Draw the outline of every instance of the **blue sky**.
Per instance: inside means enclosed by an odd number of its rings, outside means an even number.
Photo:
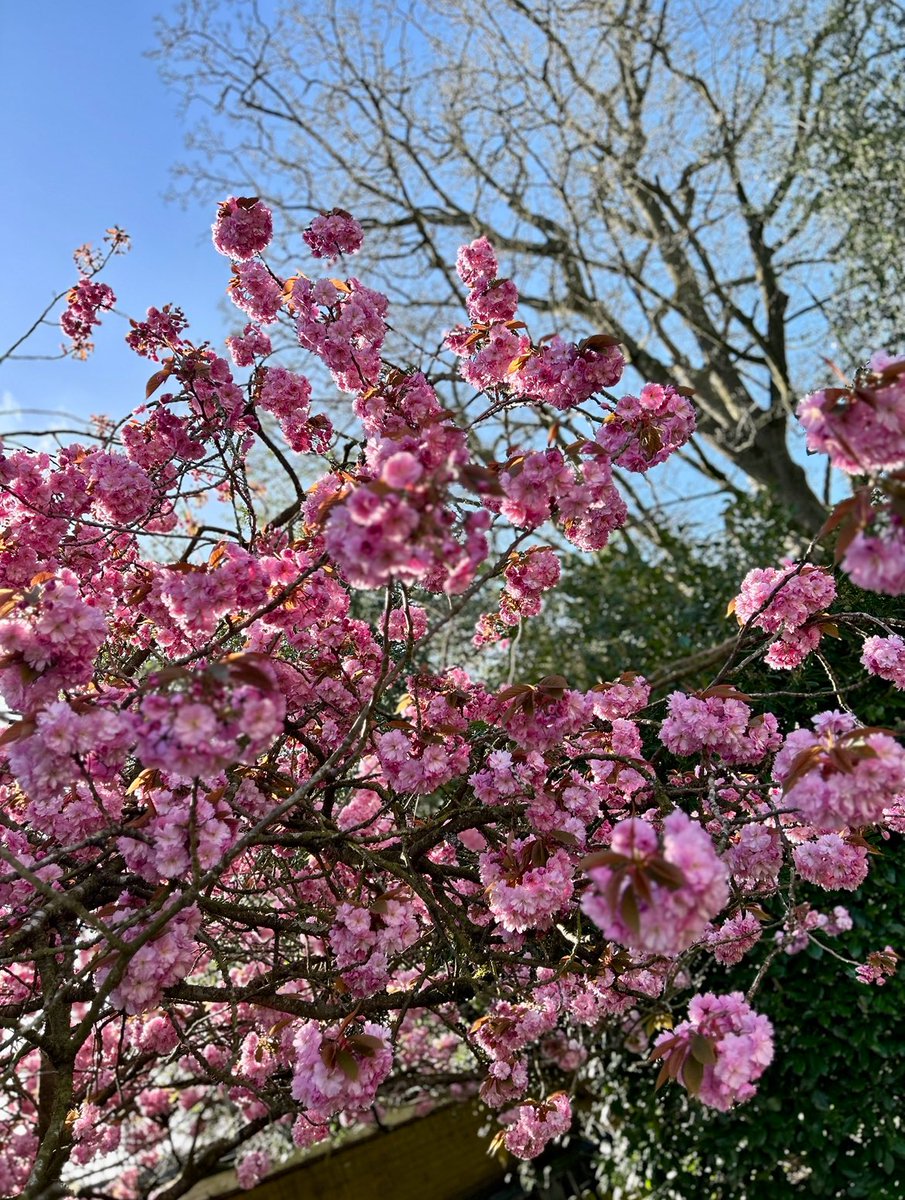
[[[165,202],[172,165],[180,158],[184,128],[175,98],[158,78],[156,64],[144,55],[154,44],[153,17],[169,7],[164,3],[87,0],[79,6],[52,0],[37,5],[0,0],[0,125],[6,165],[0,181],[0,210],[6,235],[4,285],[0,294],[0,353],[29,325],[52,296],[77,281],[71,251],[86,241],[98,244],[108,226],[118,223],[132,235],[133,247],[129,255],[113,260],[104,276],[117,294],[119,311],[140,317],[149,306],[172,301],[184,307],[197,340],[222,339],[238,322],[226,326],[217,306],[229,279],[229,264],[212,250],[209,230],[219,196],[206,207]],[[0,431],[22,426],[23,417],[9,410],[54,409],[80,418],[99,411],[120,417],[141,401],[152,366],[129,351],[122,340],[128,327],[124,318],[109,314],[96,336],[97,351],[86,363],[70,359],[50,362],[8,362],[0,366]],[[56,352],[62,339],[49,328],[31,340],[22,352]],[[27,413],[29,429],[60,422]]]

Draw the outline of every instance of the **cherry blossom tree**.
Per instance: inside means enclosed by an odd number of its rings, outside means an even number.
[[[708,688],[659,698],[627,662],[620,678],[577,691],[559,674],[497,687],[435,653],[445,631],[477,597],[476,662],[537,613],[561,574],[550,531],[582,550],[600,549],[628,515],[612,467],[645,474],[686,443],[696,424],[688,389],[658,382],[617,396],[625,359],[613,336],[533,338],[485,237],[461,248],[455,267],[467,292],[466,319],[444,336],[471,398],[464,419],[445,410],[427,377],[385,358],[390,300],[344,270],[362,243],[361,226],[341,209],[315,215],[303,243],[339,275],[278,274],[264,258],[275,222],[261,199],[229,196],[213,222],[214,247],[231,261],[230,295],[243,318],[227,352],[189,339],[186,315],[169,303],[132,322],[128,344],[154,365],[144,400],[130,417],[54,454],[10,444],[1,456],[0,686],[7,711],[0,761],[0,1043],[4,1066],[0,1187],[6,1195],[175,1199],[224,1162],[250,1187],[287,1153],[396,1105],[478,1096],[499,1119],[499,1143],[526,1160],[573,1127],[573,1098],[604,1043],[650,1058],[651,1087],[671,1083],[719,1112],[750,1099],[780,1046],[755,1002],[775,958],[836,937],[846,986],[881,985],[896,970],[896,948],[880,945],[861,963],[843,953],[849,913],[831,894],[825,909],[800,902],[801,880],[833,892],[860,886],[872,838],[902,827],[905,759],[896,731],[863,724],[821,641],[834,628],[862,640],[865,670],[901,687],[902,640],[891,625],[832,608],[838,572],[809,553],[796,562],[752,566],[735,603],[740,631]],[[809,440],[857,485],[818,534],[836,543],[838,569],[887,594],[905,592],[905,360],[879,356],[851,383],[810,396],[799,410]],[[811,654],[826,662],[830,686],[793,728],[732,682],[745,660],[762,656],[778,677]],[[358,424],[354,436],[335,434],[304,376],[274,362],[268,330],[283,315],[309,359],[323,365]],[[559,413],[549,445],[511,444],[501,462],[476,454],[480,429],[505,411]],[[61,329],[81,345],[115,298],[94,279],[70,291]],[[249,458],[263,446],[285,473],[295,498],[271,520],[261,519]],[[747,992],[701,990],[702,964],[750,965]]]

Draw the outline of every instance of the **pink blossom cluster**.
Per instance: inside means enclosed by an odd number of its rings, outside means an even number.
[[[862,650],[861,661],[868,672],[890,682],[899,690],[905,690],[905,642],[898,634],[885,637],[873,636],[865,640]]]
[[[468,762],[468,746],[460,736],[443,739],[418,739],[399,729],[392,729],[376,737],[376,754],[381,767],[394,788],[403,793],[431,794],[464,771]]]
[[[813,719],[814,730],[798,729],[788,735],[774,763],[774,778],[784,786],[784,803],[800,810],[804,817],[817,828],[830,830],[871,824],[882,820],[884,810],[902,790],[902,781],[905,776],[905,750],[887,733],[859,727],[855,719],[848,714],[831,711],[818,714]]]
[[[724,861],[736,881],[744,887],[756,887],[765,885],[771,889],[775,886],[783,861],[781,834],[779,829],[770,817],[757,821],[753,821],[742,826],[736,838],[730,845],[724,855]]]
[[[764,661],[774,668],[791,669],[799,665],[819,644],[821,634],[820,623],[811,621],[817,614],[822,613],[835,597],[836,589],[832,577],[820,567],[789,564],[780,569],[756,568],[746,574],[734,603],[735,612],[740,624],[752,623],[756,627],[778,636],[768,648]]]
[[[420,641],[427,633],[429,621],[427,610],[417,605],[409,605],[405,609],[399,608],[391,610],[387,625],[387,636],[390,641],[401,642],[408,642],[410,638],[414,641]]]
[[[272,1169],[272,1159],[268,1151],[262,1148],[253,1148],[243,1153],[236,1166],[236,1177],[240,1188],[248,1190],[257,1186]]]
[[[257,197],[236,197],[232,196],[220,205],[215,222],[212,227],[213,243],[218,252],[239,262],[247,261],[266,248],[273,235],[272,212]]]
[[[508,1059],[549,1032],[556,1023],[557,1006],[548,1003],[532,1004],[497,1001],[489,1012],[477,1020],[472,1028],[473,1041],[488,1055],[495,1059]]]
[[[857,966],[855,972],[856,979],[862,983],[883,986],[887,979],[896,974],[899,956],[889,944],[883,950],[871,952],[864,963]]]
[[[619,399],[614,410],[606,419],[597,432],[596,439],[617,465],[630,471],[645,472],[668,458],[670,454],[688,441],[695,429],[695,413],[689,401],[674,386],[649,383],[642,389],[639,397],[625,396]]]
[[[523,1003],[517,1004],[501,1001],[493,1005],[491,1010],[475,1022],[471,1030],[474,1045],[489,1059],[486,1078],[480,1087],[480,1094],[485,1103],[495,1108],[499,1108],[524,1095],[528,1085],[527,1060],[524,1051],[555,1027],[559,1013],[559,1005],[542,1000],[535,1004]]]
[[[515,334],[519,323],[513,322],[519,297],[513,281],[497,278],[499,268],[495,253],[487,238],[481,237],[458,251],[457,272],[470,291],[465,304],[474,326],[454,328],[447,336],[447,345],[464,360],[460,368],[463,378],[479,390],[505,385],[513,397],[533,402],[548,403],[561,410],[572,408],[619,381],[624,368],[624,358],[609,338],[606,345],[595,346],[593,338],[578,346],[555,336],[543,345],[534,346],[527,336]]]
[[[175,417],[181,431],[186,434],[191,427],[193,433],[202,437],[210,437],[214,430],[225,428],[234,431],[246,431],[252,426],[247,416],[247,403],[244,391],[236,382],[228,362],[208,348],[203,347],[179,358],[173,373],[183,387],[181,398],[187,401],[191,415],[190,419]],[[158,454],[162,454],[162,448],[157,447]],[[163,402],[169,401],[165,394]]]
[[[721,996],[710,993],[698,994],[689,1001],[688,1020],[680,1023],[671,1033],[661,1033],[656,1040],[655,1049],[666,1062],[678,1060],[678,1079],[687,1089],[693,1087],[691,1063],[697,1064],[696,1095],[704,1105],[724,1111],[751,1098],[755,1092],[754,1084],[772,1060],[774,1051],[772,1026],[768,1018],[754,1011],[738,991]]]
[[[72,342],[71,352],[84,359],[94,347],[91,338],[93,327],[100,324],[99,313],[111,310],[116,302],[116,295],[106,283],[99,283],[83,276],[67,295],[67,307],[61,316],[60,323],[62,331]]]
[[[616,346],[600,351],[567,342],[557,335],[541,347],[533,349],[523,366],[513,372],[508,382],[513,394],[522,399],[548,404],[562,411],[572,409],[588,400],[592,396],[614,386],[619,382],[625,367],[625,360]]]
[[[486,238],[482,237],[469,244],[460,248],[457,258],[457,273],[469,289],[466,305],[471,321],[489,324],[495,322],[507,322],[514,317],[518,303],[518,292],[511,280],[497,278],[499,268],[495,252]]]
[[[706,940],[707,947],[713,954],[716,961],[722,966],[735,966],[755,946],[762,936],[761,921],[752,912],[742,911],[729,918],[707,935]]]
[[[456,269],[461,280],[473,292],[487,287],[497,277],[499,269],[497,257],[491,244],[486,237],[482,236],[469,244],[461,246],[457,252]]]
[[[793,956],[804,951],[811,942],[811,935],[818,930],[823,936],[836,937],[850,930],[853,925],[852,919],[847,909],[842,906],[835,906],[830,914],[813,909],[808,903],[801,903],[793,907],[784,920],[782,928],[774,934],[774,941],[787,955]]]
[[[306,378],[279,366],[258,369],[255,397],[257,405],[275,417],[288,444],[296,453],[325,452],[332,438],[332,426],[327,418],[319,414],[316,418],[312,418],[310,412],[311,386]]]
[[[36,584],[18,596],[13,609],[0,623],[0,646],[3,656],[0,672],[0,690],[11,707],[30,709],[43,700],[55,699],[59,689],[84,684],[91,678],[95,658],[108,633],[106,615],[93,596],[86,600],[82,597],[76,575],[65,569],[55,578]]]
[[[797,416],[807,433],[809,451],[828,454],[834,466],[851,474],[863,474],[901,468],[905,463],[905,358],[893,358],[885,354],[877,354],[872,358],[868,373],[852,387],[827,388],[807,396],[798,407]]]
[[[155,361],[159,361],[161,350],[177,351],[183,346],[182,334],[189,324],[182,309],[166,303],[161,310],[150,306],[144,321],[130,320],[131,330],[126,336],[126,342],[135,353]]]
[[[248,683],[226,688],[207,675],[188,685],[185,690],[151,691],[141,701],[135,732],[137,756],[146,768],[156,768],[174,780],[186,780],[205,775],[215,775],[225,767],[237,762],[253,760],[282,730],[285,707],[280,694]]]
[[[256,325],[249,323],[244,328],[243,332],[226,338],[226,343],[234,363],[238,367],[247,367],[253,365],[256,358],[269,356],[272,352],[272,344],[269,336]]]
[[[289,291],[289,307],[295,314],[299,344],[325,362],[339,390],[353,394],[364,392],[379,381],[382,365],[380,350],[385,336],[388,302],[385,296],[364,286],[352,277],[347,282],[328,280],[312,281],[304,277],[297,277],[291,283]]]
[[[480,878],[487,894],[488,908],[500,925],[510,932],[549,928],[555,915],[568,905],[574,891],[572,862],[564,849],[549,850],[540,839],[515,839],[502,851],[488,851],[479,857]]]
[[[81,466],[87,478],[93,506],[96,513],[114,525],[128,525],[148,518],[160,491],[146,470],[124,455],[94,450],[84,456]]]
[[[828,833],[801,844],[794,849],[793,856],[796,869],[804,880],[828,890],[855,890],[862,884],[868,873],[868,858],[866,846],[845,839],[836,833]]]
[[[594,886],[582,896],[582,910],[610,938],[634,949],[657,954],[676,955],[700,938],[710,920],[728,903],[727,870],[716,854],[711,839],[701,825],[677,809],[663,820],[662,840],[650,822],[640,818],[628,818],[614,825],[608,851],[592,856],[586,871]]]
[[[230,297],[235,306],[245,313],[254,324],[261,325],[272,324],[278,317],[282,303],[283,282],[275,277],[263,263],[256,259],[237,263],[235,267],[235,272],[228,289]]]
[[[363,231],[360,223],[346,211],[338,208],[326,212],[322,212],[313,218],[303,234],[303,239],[315,258],[325,259],[330,263],[335,262],[339,257],[354,254],[360,249],[363,241]]]
[[[547,547],[537,547],[524,552],[514,552],[504,572],[505,585],[501,594],[497,612],[483,615],[478,621],[474,643],[478,646],[497,640],[507,628],[519,625],[522,620],[539,614],[543,604],[542,595],[557,585],[561,572],[559,560],[554,551]]]
[[[354,487],[331,475],[314,487],[306,509],[311,524],[324,524],[326,549],[343,568],[350,585],[361,588],[380,587],[393,576],[405,582],[420,582],[430,590],[455,594],[465,590],[489,550],[485,534],[491,519],[483,510],[466,514],[457,529],[457,517],[448,504],[448,489],[468,460],[463,434],[452,423],[422,375],[388,382],[386,388],[373,389],[355,405],[369,433],[365,462]],[[415,421],[425,421],[425,432],[417,435]]]
[[[477,797],[484,803],[491,805],[508,803],[515,799],[527,799],[542,787],[546,774],[546,763],[538,753],[529,753],[517,762],[509,750],[492,750],[487,756],[481,770],[470,775],[468,781]]]
[[[373,1022],[364,1022],[362,1033],[353,1033],[333,1026],[324,1029],[314,1020],[302,1025],[292,1038],[293,1066],[292,1097],[307,1108],[315,1122],[338,1112],[356,1113],[368,1108],[374,1101],[379,1086],[389,1073],[393,1060],[388,1029]]]
[[[495,497],[484,500],[488,507],[499,510],[512,524],[533,529],[548,520],[554,519],[560,523],[567,538],[581,550],[600,550],[605,545],[611,532],[625,523],[627,509],[613,482],[609,459],[601,453],[590,453],[583,463],[580,476],[567,461],[560,450],[520,454],[498,477],[503,493],[502,501]]]
[[[128,868],[152,883],[187,876],[195,865],[203,872],[217,865],[237,839],[239,824],[218,789],[206,794],[190,796],[184,788],[154,789],[147,797],[149,811],[153,814],[137,833],[120,837],[116,845]]]
[[[120,816],[123,796],[118,788],[109,786],[109,778],[116,775],[133,740],[133,722],[129,713],[82,703],[76,708],[62,699],[48,704],[25,728],[33,725],[32,731],[11,743],[5,753],[9,770],[29,799],[28,815],[35,828],[63,842],[93,835]],[[84,782],[86,770],[90,770],[95,779],[93,793]]]
[[[124,971],[109,993],[110,1005],[132,1015],[155,1008],[160,1002],[164,989],[181,981],[193,970],[201,949],[194,938],[201,925],[201,914],[197,907],[186,908],[172,916],[159,934],[148,939],[145,934],[146,922],[141,918],[142,907],[128,907],[125,897],[112,922],[115,930],[124,941],[142,943],[130,954]],[[95,968],[95,979],[98,987],[104,986],[112,969],[100,955]]]
[[[330,945],[335,957],[337,969],[344,972],[344,979],[353,995],[364,996],[372,994],[385,986],[390,977],[388,963],[408,949],[420,936],[419,905],[414,904],[412,895],[403,889],[397,889],[377,898],[369,908],[344,902],[337,907],[335,920],[330,932]]]
[[[586,728],[593,713],[593,696],[571,689],[562,687],[558,677],[553,677],[554,683],[540,682],[537,687],[529,686],[513,698],[506,688],[496,698],[497,711],[492,720],[524,751],[533,749],[543,753]]]
[[[205,448],[191,422],[168,408],[162,406],[155,409],[143,423],[136,420],[129,421],[123,428],[122,437],[124,448],[128,457],[146,469],[174,463],[193,463],[205,456]]]
[[[743,700],[731,695],[714,694],[699,696],[673,692],[668,699],[668,715],[660,728],[660,739],[673,754],[684,756],[703,753],[718,756],[725,763],[757,763],[783,743],[776,717],[768,712],[752,718],[751,708]]]
[[[651,689],[643,675],[633,672],[625,672],[620,678],[614,681],[597,685],[593,690],[594,711],[596,716],[612,721],[632,716],[647,707],[650,699]]]
[[[532,1159],[541,1154],[550,1141],[568,1132],[572,1121],[571,1104],[565,1092],[553,1093],[545,1102],[529,1101],[504,1114],[501,1119],[506,1128],[503,1143],[508,1151],[520,1159]]]
[[[74,1144],[72,1157],[74,1162],[83,1165],[99,1155],[112,1153],[119,1147],[121,1132],[120,1126],[114,1123],[108,1123],[102,1110],[97,1104],[87,1102],[81,1105],[71,1124],[71,1132]]]
[[[858,531],[845,548],[841,566],[855,584],[863,589],[897,596],[905,593],[905,522],[890,502],[875,508],[867,525]]]

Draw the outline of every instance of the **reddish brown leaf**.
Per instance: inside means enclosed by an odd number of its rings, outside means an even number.
[[[621,343],[619,339],[613,335],[604,333],[590,336],[584,339],[579,343],[578,348],[579,352],[583,352],[587,350],[598,353],[604,352],[608,349],[619,346]]]
[[[30,736],[35,730],[36,724],[33,720],[25,719],[16,722],[9,726],[0,736],[0,746],[10,744],[24,737]]]
[[[716,1057],[713,1039],[696,1032],[691,1039],[690,1052],[692,1058],[702,1065],[713,1065],[716,1061]]]
[[[636,938],[640,934],[640,915],[636,896],[633,888],[627,887],[623,894],[620,909],[620,914],[623,922]]]
[[[682,1072],[684,1085],[690,1095],[695,1096],[699,1094],[704,1072],[704,1064],[690,1056],[684,1061]]]
[[[352,1053],[344,1049],[337,1049],[336,1054],[336,1064],[347,1078],[355,1083],[359,1078],[360,1073],[358,1061]]]

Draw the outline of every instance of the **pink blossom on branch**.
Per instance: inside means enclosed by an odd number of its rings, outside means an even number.
[[[754,1096],[756,1081],[773,1059],[773,1030],[768,1018],[753,1011],[740,992],[720,996],[709,993],[694,996],[689,1004],[687,1021],[681,1022],[671,1033],[661,1033],[656,1040],[652,1058],[662,1061],[660,1081],[675,1080],[706,1105],[723,1111]]]
[[[631,948],[651,953],[676,955],[700,938],[709,920],[716,916],[728,901],[727,873],[704,829],[678,809],[664,818],[662,840],[650,823],[634,817],[615,825],[608,850],[589,855],[585,868],[594,886],[583,897],[582,910],[611,938]]]
[[[885,637],[874,636],[866,639],[862,649],[861,662],[869,673],[889,681],[899,690],[905,690],[905,642],[898,634]]]
[[[212,229],[214,247],[222,254],[240,262],[247,261],[266,248],[272,238],[273,228],[271,211],[256,197],[238,197],[230,196],[220,207]]]
[[[354,254],[360,249],[363,241],[363,232],[359,223],[347,212],[341,209],[335,208],[327,212],[322,212],[313,219],[303,234],[303,239],[310,249],[314,257],[326,259],[330,264],[340,257]]]

